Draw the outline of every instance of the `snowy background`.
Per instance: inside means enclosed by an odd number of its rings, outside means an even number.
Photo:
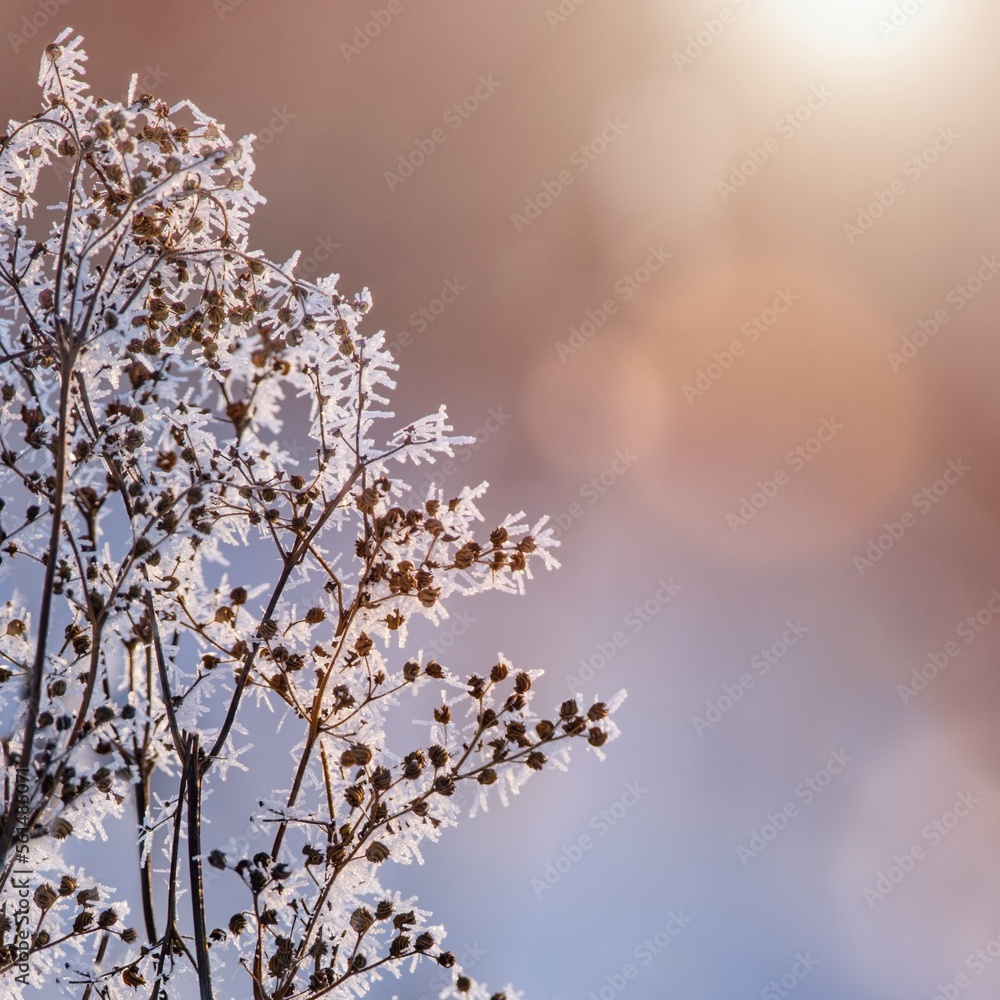
[[[450,947],[496,989],[510,978],[533,1000],[778,997],[925,1000],[994,998],[1000,985],[1000,729],[997,725],[1000,588],[1000,338],[1000,195],[997,188],[1000,9],[987,0],[709,0],[343,0],[181,0],[167,4],[5,0],[0,17],[2,117],[24,117],[36,109],[39,52],[67,23],[85,35],[94,90],[121,97],[134,70],[142,88],[170,102],[189,97],[236,133],[256,132],[257,186],[269,199],[254,221],[252,242],[277,260],[301,247],[313,274],[339,271],[344,293],[372,288],[371,331],[384,327],[399,346],[398,414],[412,418],[447,402],[457,427],[479,439],[439,473],[447,488],[490,479],[489,514],[550,512],[561,526],[563,570],[536,580],[524,601],[494,595],[461,605],[436,640],[437,658],[478,670],[501,650],[519,666],[547,669],[546,700],[630,689],[607,763],[579,753],[569,775],[541,774],[509,809],[464,824],[415,868],[393,873],[451,928]],[[436,995],[430,972],[394,987],[405,998]]]

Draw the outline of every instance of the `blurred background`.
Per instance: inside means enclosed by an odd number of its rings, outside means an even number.
[[[265,196],[251,242],[279,261],[301,248],[300,274],[340,273],[343,293],[372,288],[371,330],[386,329],[401,365],[395,411],[406,420],[447,403],[455,425],[478,439],[438,476],[447,490],[489,479],[488,518],[522,508],[557,519],[563,569],[535,580],[523,601],[489,595],[459,607],[428,648],[457,669],[488,667],[500,650],[520,666],[547,669],[541,700],[630,691],[606,762],[579,753],[569,775],[541,774],[508,809],[469,821],[429,853],[426,866],[386,873],[450,926],[449,946],[495,990],[510,979],[532,1000],[777,997],[930,1000],[995,997],[1000,986],[1000,675],[999,389],[1000,237],[999,8],[988,0],[346,0],[181,0],[168,4],[6,1],[0,14],[2,117],[23,118],[37,109],[36,69],[42,48],[68,23],[85,36],[94,90],[121,99],[133,71],[144,89],[171,103],[188,97],[237,134],[256,133],[257,186]],[[441,984],[424,971],[383,993],[433,998]]]

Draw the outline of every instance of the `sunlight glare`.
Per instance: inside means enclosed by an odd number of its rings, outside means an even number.
[[[784,6],[794,20],[815,37],[839,47],[863,47],[881,42],[878,27],[879,18],[884,16],[886,5],[882,0],[784,0]]]

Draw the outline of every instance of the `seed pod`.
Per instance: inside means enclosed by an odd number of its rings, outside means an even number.
[[[469,568],[475,561],[476,555],[472,543],[468,543],[457,550],[454,557],[454,562],[455,566],[461,569]]]
[[[541,771],[547,761],[547,757],[542,753],[538,751],[534,751],[529,754],[526,760],[527,767],[537,771]]]
[[[418,598],[423,606],[429,608],[434,606],[440,595],[442,589],[435,587],[423,587],[418,592]]]
[[[68,838],[73,830],[73,826],[71,822],[63,817],[58,817],[52,824],[50,828],[50,832],[52,836],[59,840],[64,840]]]
[[[350,924],[352,928],[359,936],[364,934],[372,925],[374,921],[372,915],[368,909],[364,907],[360,907],[354,910],[350,918]]]
[[[515,689],[517,693],[522,694],[526,693],[531,688],[532,682],[530,676],[526,673],[520,670],[515,677]]]
[[[33,896],[34,901],[39,908],[45,910],[54,904],[57,898],[56,890],[47,883],[37,887],[34,891]]]
[[[72,876],[64,875],[61,878],[58,890],[59,895],[65,897],[71,896],[77,889],[77,882]]]
[[[564,719],[574,717],[578,712],[578,707],[574,699],[569,699],[571,700],[564,701],[560,707],[559,712],[561,718]]]
[[[496,782],[497,778],[497,772],[491,768],[486,768],[477,775],[477,782],[485,786],[489,786]]]
[[[555,727],[551,721],[542,719],[538,722],[535,727],[536,732],[541,740],[548,740],[554,735]]]
[[[394,906],[391,900],[380,901],[376,909],[375,916],[377,920],[384,920],[391,916],[393,912]]]
[[[495,684],[505,679],[508,675],[508,668],[506,664],[498,663],[491,667],[490,678]]]
[[[526,728],[523,722],[519,721],[513,721],[508,724],[506,728],[506,735],[508,739],[516,742],[525,737],[526,732]]]
[[[390,854],[389,848],[383,843],[379,841],[373,841],[366,850],[365,855],[368,860],[373,863],[379,864],[386,860]]]
[[[140,972],[137,965],[134,964],[125,968],[122,972],[122,978],[125,984],[133,989],[146,984],[146,981]]]
[[[453,795],[456,789],[455,783],[451,777],[446,775],[440,775],[434,782],[434,789],[437,793],[447,797]]]

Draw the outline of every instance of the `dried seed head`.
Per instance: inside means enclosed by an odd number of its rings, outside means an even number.
[[[542,719],[538,722],[535,727],[537,735],[543,740],[548,740],[555,734],[555,726],[551,721]]]
[[[388,847],[380,841],[373,841],[366,850],[365,855],[370,862],[377,864],[384,862],[390,856],[390,851]]]
[[[52,906],[58,897],[55,889],[47,883],[37,887],[34,891],[33,896],[34,901],[39,908],[45,910]]]
[[[364,907],[359,907],[353,911],[349,921],[352,928],[359,936],[363,935],[372,925],[374,921],[372,915],[368,909]]]
[[[71,834],[73,830],[73,826],[71,822],[63,817],[59,817],[50,825],[50,832],[52,836],[58,840],[63,840],[68,838]]]

